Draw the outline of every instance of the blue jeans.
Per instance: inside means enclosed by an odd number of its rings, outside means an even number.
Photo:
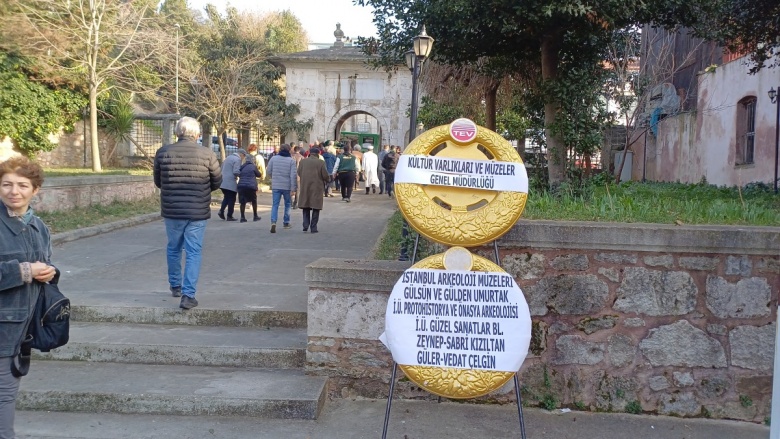
[[[168,279],[170,287],[181,287],[183,295],[191,298],[195,297],[201,262],[201,250],[205,234],[206,220],[189,220],[164,218],[168,240],[167,251]],[[183,280],[181,264],[182,248],[186,253]]]
[[[277,223],[278,217],[278,209],[280,202],[281,197],[284,196],[284,213],[283,220],[284,224],[290,223],[291,195],[291,190],[272,189],[272,199],[271,222],[273,224]]]

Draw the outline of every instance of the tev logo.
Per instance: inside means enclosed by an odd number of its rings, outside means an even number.
[[[467,143],[473,141],[477,136],[477,125],[471,120],[465,118],[461,118],[452,122],[449,127],[450,136],[458,143]]]

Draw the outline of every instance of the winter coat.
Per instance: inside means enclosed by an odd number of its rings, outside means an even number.
[[[241,164],[241,156],[237,153],[233,153],[224,160],[222,167],[222,183],[219,188],[237,192],[237,182],[236,178],[239,176]]]
[[[368,152],[363,153],[362,165],[366,188],[372,185],[379,186],[378,169],[378,158],[376,154],[371,151],[366,151]]]
[[[289,156],[280,155],[273,156],[269,162],[266,170],[268,175],[271,179],[271,184],[272,190],[284,190],[297,191],[297,172],[295,160]]]
[[[336,174],[342,172],[352,171],[357,173],[360,169],[359,161],[352,155],[340,154],[337,158],[334,167],[333,173]]]
[[[204,220],[211,218],[211,192],[219,188],[222,178],[222,174],[216,157],[210,148],[198,145],[194,139],[182,138],[176,143],[163,146],[156,153],[154,163],[154,183],[161,191],[161,217],[173,219]]]
[[[336,157],[335,155],[331,153],[326,151],[326,152],[321,155],[321,156],[324,160],[326,164],[326,169],[329,174],[332,174],[333,172],[336,161]]]
[[[51,255],[50,232],[41,220],[35,215],[27,225],[15,217],[10,217],[6,206],[0,202],[0,273],[0,357],[10,357],[19,353],[19,349],[42,285],[35,281],[28,283],[23,282],[20,267],[20,262],[43,262],[50,264]]]
[[[252,160],[248,160],[240,167],[239,180],[237,185],[237,189],[242,190],[250,190],[257,191],[258,187],[257,178],[261,178],[261,174],[254,162]]]
[[[329,182],[329,175],[327,171],[325,162],[319,158],[319,155],[314,154],[307,158],[302,160],[298,168],[298,174],[300,178],[300,187],[298,195],[298,207],[315,209],[319,210],[323,208],[324,188],[325,183]]]
[[[386,171],[394,174],[397,165],[398,159],[398,154],[391,151],[384,158],[382,162],[382,166]]]

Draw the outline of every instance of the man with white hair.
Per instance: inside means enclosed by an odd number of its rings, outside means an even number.
[[[376,193],[376,189],[379,184],[378,171],[378,157],[373,151],[373,145],[369,143],[364,143],[363,146],[364,151],[361,163],[364,175],[366,194],[369,194],[369,190],[370,188],[375,195]]]
[[[156,152],[153,172],[155,185],[160,188],[161,206],[161,215],[164,219],[168,241],[167,253],[168,280],[172,297],[181,297],[180,308],[190,309],[199,305],[195,297],[201,262],[201,251],[207,221],[211,216],[211,193],[220,187],[222,176],[219,164],[211,148],[198,145],[196,140],[200,134],[200,125],[197,120],[189,117],[183,117],[177,123],[175,132],[179,140],[175,143],[163,146]],[[186,252],[185,266],[182,274],[181,260],[183,248]]]

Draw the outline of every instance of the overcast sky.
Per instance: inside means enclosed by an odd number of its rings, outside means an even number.
[[[289,9],[299,19],[307,33],[311,43],[330,43],[335,41],[333,34],[336,28],[336,22],[341,23],[341,27],[346,36],[355,39],[359,36],[369,37],[376,36],[376,30],[373,24],[372,8],[353,5],[353,0],[288,0],[275,2],[265,1],[261,4],[256,0],[188,0],[190,7],[201,11],[206,4],[211,3],[217,6],[222,13],[228,3],[239,10],[266,12],[274,10],[280,10]]]

